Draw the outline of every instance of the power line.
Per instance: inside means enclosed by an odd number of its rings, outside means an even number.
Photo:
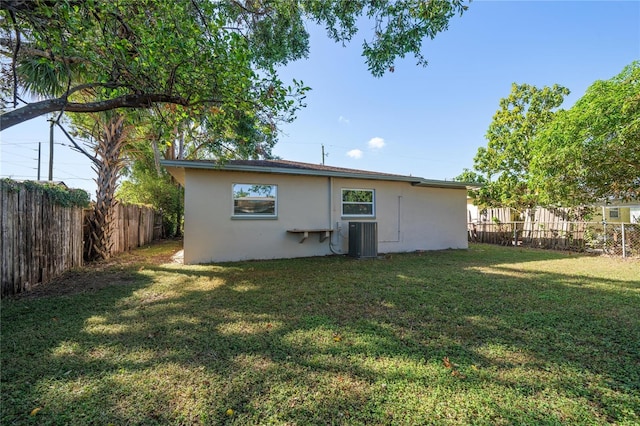
[[[2,174],[0,176],[12,179],[17,179],[15,178],[22,179],[34,180],[32,176],[17,175],[9,174]]]
[[[278,142],[276,145],[276,146],[281,145],[317,145],[317,143],[315,142],[295,142],[291,141],[289,142]],[[336,146],[334,145],[326,145],[329,146]]]
[[[5,153],[5,155],[13,155],[24,158],[30,159],[35,161],[36,160],[38,159],[21,154],[13,152],[11,153]]]
[[[65,171],[62,172],[64,173],[74,177],[78,179],[85,180],[93,180],[93,179],[81,177],[72,173],[69,172],[65,170]]]
[[[8,143],[2,142],[0,145],[0,146],[4,146],[21,145],[30,145],[40,143],[38,142],[16,142]]]
[[[15,179],[36,180],[31,176],[20,175],[8,174],[1,174],[0,177]],[[57,176],[60,180],[64,179],[65,180],[76,180],[89,181],[93,181],[93,179],[76,177],[64,176]]]
[[[5,146],[12,146],[27,145],[31,145],[41,143],[45,143],[40,141],[34,141],[36,142],[8,143],[0,143],[0,147]],[[54,140],[54,145],[67,146],[72,147],[71,145],[67,145],[61,142],[55,142]]]
[[[11,161],[11,165],[32,165],[31,162],[28,163],[24,161]],[[32,159],[35,160],[37,159]]]
[[[69,165],[73,166],[88,165],[88,163],[84,163],[72,162],[73,163],[65,162],[56,162],[56,165]]]
[[[66,176],[59,176],[58,174],[57,178],[67,180],[75,180],[90,181],[94,181],[94,179],[89,178],[85,178]]]

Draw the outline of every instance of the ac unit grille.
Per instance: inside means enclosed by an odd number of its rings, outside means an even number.
[[[349,256],[357,258],[376,258],[378,253],[377,246],[377,222],[349,222]]]

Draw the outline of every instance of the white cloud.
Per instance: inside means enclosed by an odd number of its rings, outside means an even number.
[[[338,119],[338,122],[342,124],[350,124],[350,120],[347,118],[341,115]]]
[[[363,153],[361,150],[357,149],[354,149],[347,152],[347,156],[348,156],[354,159],[359,159],[362,157]]]
[[[370,139],[368,143],[369,148],[372,149],[380,149],[384,147],[385,145],[384,139],[379,137],[375,137],[371,139]]]

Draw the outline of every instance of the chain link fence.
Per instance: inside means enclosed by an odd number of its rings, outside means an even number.
[[[468,236],[470,242],[475,242],[514,246],[597,253],[625,257],[640,257],[640,224],[624,223],[590,222],[536,222],[532,223],[518,222],[468,222]]]

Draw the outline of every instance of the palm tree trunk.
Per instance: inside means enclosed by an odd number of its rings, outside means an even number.
[[[108,259],[112,253],[112,235],[116,225],[113,221],[115,217],[115,209],[118,205],[114,195],[117,188],[117,182],[123,167],[121,151],[125,141],[124,120],[123,116],[117,115],[103,124],[103,131],[97,140],[96,149],[96,158],[99,160],[93,168],[97,175],[96,181],[97,185],[96,202],[89,218],[88,250],[87,254],[88,260]]]

